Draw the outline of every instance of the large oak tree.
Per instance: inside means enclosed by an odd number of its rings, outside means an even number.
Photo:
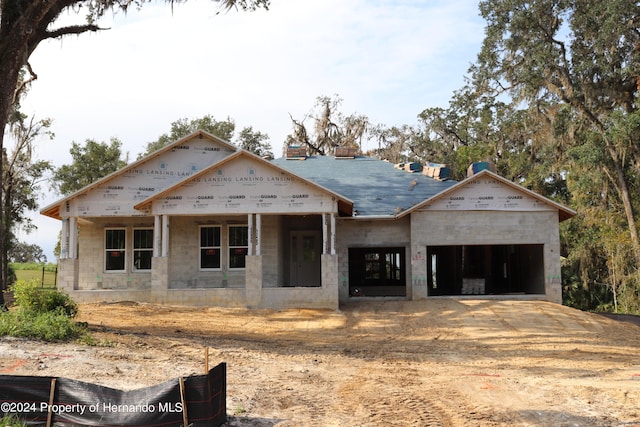
[[[514,101],[546,113],[550,120],[559,125],[569,117],[570,123],[564,128],[580,138],[571,138],[573,146],[590,144],[591,150],[601,150],[600,162],[592,165],[592,170],[606,177],[613,193],[619,198],[628,228],[636,264],[640,266],[640,240],[637,227],[636,209],[630,189],[640,163],[640,134],[632,129],[638,118],[638,92],[640,85],[640,4],[635,0],[485,0],[480,3],[481,14],[487,21],[486,37],[474,71],[474,81],[478,90],[496,93],[509,93]],[[594,193],[591,197],[598,198],[601,194]]]

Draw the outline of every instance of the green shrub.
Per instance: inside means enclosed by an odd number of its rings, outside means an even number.
[[[26,338],[39,339],[49,341],[64,341],[74,339],[79,337],[86,333],[86,328],[79,324],[69,317],[60,309],[50,312],[44,312],[38,313],[22,309],[18,307],[14,309],[6,312],[0,313],[0,336],[7,335]]]
[[[45,340],[49,341],[68,340],[80,337],[86,333],[86,325],[81,325],[72,320],[78,314],[78,306],[68,295],[55,289],[41,289],[36,280],[30,281],[18,281],[12,287],[16,305],[11,311],[0,312],[0,336],[5,335]]]
[[[15,302],[22,310],[31,311],[35,313],[55,312],[60,311],[68,317],[72,318],[76,316],[78,311],[78,305],[66,294],[56,289],[42,289],[35,279],[30,281],[17,281],[12,287],[14,294]]]

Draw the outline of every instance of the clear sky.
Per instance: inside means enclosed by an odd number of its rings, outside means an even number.
[[[99,24],[109,30],[43,42],[29,60],[37,76],[23,104],[23,112],[41,118],[53,118],[54,141],[42,140],[37,144],[38,159],[51,161],[56,167],[72,162],[69,152],[72,142],[83,144],[86,139],[108,142],[112,137],[119,138],[131,162],[143,151],[147,143],[170,131],[170,124],[180,118],[194,119],[209,114],[218,119],[233,118],[238,131],[246,126],[269,135],[274,154],[280,156],[283,141],[291,131],[290,115],[300,120],[312,109],[317,96],[338,94],[343,100],[341,112],[367,115],[371,122],[389,125],[415,124],[417,115],[427,107],[446,106],[454,91],[460,88],[469,65],[475,61],[483,38],[484,22],[478,15],[478,0],[273,0],[269,11],[218,13],[218,4],[205,0],[190,0],[172,7],[163,2],[147,4],[142,9],[105,17]],[[20,238],[43,247],[49,261],[54,261],[53,250],[60,228],[60,222],[33,213],[38,230]],[[60,199],[45,183],[40,208]],[[78,15],[63,15],[61,24],[82,23],[83,11]]]

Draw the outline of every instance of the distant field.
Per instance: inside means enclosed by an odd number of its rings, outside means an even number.
[[[14,269],[17,280],[24,280],[28,281],[36,279],[40,282],[43,287],[55,287],[56,285],[57,266],[54,264],[48,264],[43,267],[43,264],[27,263],[12,263],[11,265]]]

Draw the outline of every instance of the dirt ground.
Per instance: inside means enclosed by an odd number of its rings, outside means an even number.
[[[63,376],[126,390],[156,384],[172,378],[204,373],[204,349],[208,347],[211,366],[223,361],[227,363],[227,396],[228,426],[512,426],[640,426],[640,326],[546,302],[497,300],[434,299],[426,301],[363,301],[347,304],[338,311],[308,310],[286,310],[278,311],[164,306],[130,303],[81,305],[81,320],[88,322],[96,338],[107,345],[89,347],[81,344],[48,344],[20,339],[0,338],[0,374]]]

